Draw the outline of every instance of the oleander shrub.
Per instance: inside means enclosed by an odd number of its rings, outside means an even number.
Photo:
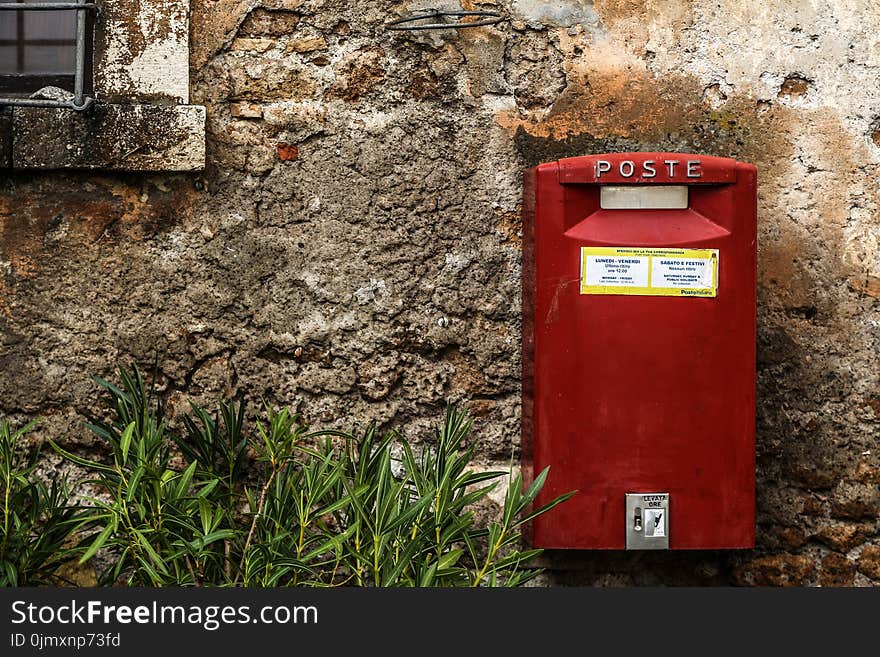
[[[34,422],[16,430],[4,419],[0,424],[0,519],[0,586],[34,586],[63,584],[64,579],[59,572],[62,566],[74,558],[80,549],[75,540],[78,530],[88,521],[85,512],[77,505],[72,503],[68,483],[62,478],[47,485],[37,474],[40,454],[40,447],[28,447],[27,435],[33,427]]]
[[[61,548],[76,529],[85,537],[58,557],[79,554],[80,562],[100,564],[100,585],[166,586],[390,586],[519,586],[540,572],[528,564],[541,551],[521,547],[522,525],[566,500],[570,493],[535,509],[532,505],[548,474],[545,469],[526,487],[521,478],[501,471],[485,472],[471,468],[476,447],[470,440],[471,422],[466,412],[450,405],[429,444],[416,446],[398,431],[379,432],[374,424],[358,431],[313,431],[288,411],[266,408],[251,422],[246,422],[247,409],[242,402],[220,402],[213,413],[194,405],[177,430],[169,430],[161,401],[136,367],[119,370],[119,385],[96,378],[104,392],[106,414],[89,418],[88,427],[107,447],[105,459],[83,458],[50,441],[55,452],[85,470],[92,495],[88,509],[69,505],[67,488],[47,489],[36,482],[33,456],[16,480],[25,492],[15,509],[42,508],[42,528],[63,527],[67,532],[45,531],[45,547]],[[496,519],[482,526],[475,521],[475,510],[497,486],[505,486],[504,504]],[[55,560],[46,554],[25,581],[48,583]]]

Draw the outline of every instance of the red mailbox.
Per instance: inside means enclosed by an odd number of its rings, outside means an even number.
[[[572,499],[533,521],[533,544],[546,548],[629,549],[701,549],[746,548],[754,546],[754,459],[756,268],[756,167],[720,157],[673,153],[619,153],[565,159],[531,168],[525,175],[523,282],[523,461],[527,474],[552,466],[538,505],[575,488],[578,492]]]

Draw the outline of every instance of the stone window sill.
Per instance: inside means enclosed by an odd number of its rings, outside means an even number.
[[[0,111],[0,168],[19,170],[85,169],[136,171],[191,171],[203,169],[205,164],[205,107],[193,105],[118,104],[96,104],[88,113],[56,108],[14,107]]]

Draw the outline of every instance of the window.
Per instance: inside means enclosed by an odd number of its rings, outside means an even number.
[[[84,109],[91,105],[89,75],[90,71],[92,22],[95,6],[86,0],[0,0],[0,104],[69,107],[75,109]],[[47,87],[60,88],[68,93],[39,93]]]
[[[70,169],[141,171],[195,171],[205,167],[205,107],[189,104],[189,0],[0,0],[0,171]]]

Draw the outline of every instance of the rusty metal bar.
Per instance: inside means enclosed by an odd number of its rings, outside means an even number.
[[[81,8],[85,6],[86,0],[77,0],[79,8],[76,13],[76,38],[75,61],[74,96],[74,109],[85,109],[87,106],[84,100],[84,85],[86,25],[86,12]]]
[[[19,71],[23,70],[25,58],[25,25],[24,16],[21,12],[16,15],[16,28],[17,48],[16,46],[17,66]]]
[[[57,10],[98,11],[98,7],[94,3],[80,2],[31,3],[0,2],[0,10],[28,11],[49,10]]]
[[[431,9],[412,14],[390,22],[386,24],[386,29],[393,31],[403,31],[447,29],[464,29],[496,24],[504,20],[504,16],[498,12],[486,11],[447,11],[435,9]],[[480,17],[483,19],[472,22],[439,22],[413,25],[414,22],[427,19],[438,20],[448,17],[460,18],[470,16]]]
[[[0,105],[32,107],[61,108],[73,109],[79,111],[85,110],[94,103],[94,99],[89,96],[84,96],[82,106],[75,105],[74,101],[66,101],[46,99],[16,98],[0,98]]]
[[[27,39],[27,45],[36,46],[56,46],[75,45],[76,41],[75,39]],[[15,46],[20,43],[20,39],[0,39],[0,46]]]

